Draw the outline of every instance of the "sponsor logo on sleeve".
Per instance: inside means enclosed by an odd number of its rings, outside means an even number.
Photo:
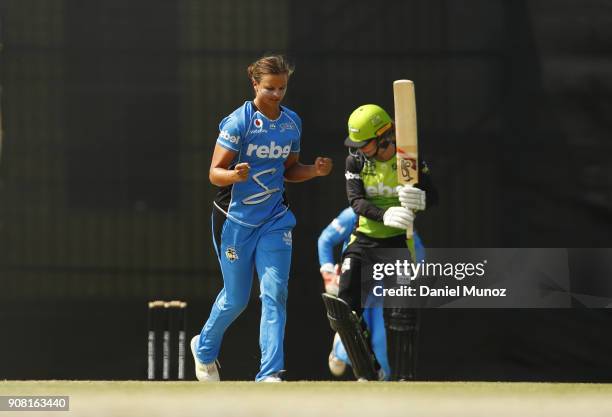
[[[337,218],[335,218],[332,222],[331,224],[334,229],[340,234],[344,233],[346,229],[347,228],[343,226]]]
[[[238,144],[240,139],[240,137],[238,136],[231,135],[228,131],[224,130],[220,132],[219,137],[222,139],[234,144]]]

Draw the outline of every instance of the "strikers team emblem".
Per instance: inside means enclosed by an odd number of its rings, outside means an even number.
[[[232,247],[228,247],[225,252],[225,255],[227,259],[231,262],[233,262],[239,259],[238,256],[236,249]]]

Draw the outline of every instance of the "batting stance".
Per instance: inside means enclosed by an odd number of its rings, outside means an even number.
[[[343,255],[338,297],[327,294],[323,296],[331,326],[339,335],[350,359],[356,378],[370,380],[381,378],[380,365],[372,352],[368,338],[370,334],[361,319],[361,265],[364,250],[372,248],[416,248],[414,236],[410,241],[406,240],[406,229],[411,226],[417,211],[426,209],[426,192],[430,206],[437,202],[437,193],[431,182],[426,164],[422,163],[420,169],[420,180],[418,187],[398,185],[395,140],[392,118],[378,105],[369,104],[357,108],[351,115],[348,122],[348,136],[345,141],[350,150],[346,163],[346,185],[348,199],[351,207],[358,216],[357,226]],[[414,309],[384,309],[384,316],[391,380],[414,379],[416,362],[416,339],[418,328],[418,317]],[[412,259],[418,259],[413,249]]]
[[[256,381],[275,382],[281,381],[280,374],[284,367],[283,343],[286,318],[286,304],[292,245],[292,229],[295,224],[295,219],[284,196],[284,181],[298,182],[330,174],[332,163],[330,159],[318,157],[313,165],[303,165],[299,162],[300,142],[302,123],[296,112],[279,105],[285,94],[292,69],[282,56],[266,56],[249,66],[247,71],[255,92],[255,99],[245,103],[221,121],[210,169],[210,181],[220,188],[214,202],[212,221],[214,246],[220,263],[224,286],[216,298],[209,317],[200,334],[191,339],[191,347],[195,362],[197,380],[203,381],[219,381],[217,361],[224,332],[248,304],[254,270],[260,283],[261,314],[260,333],[261,365]]]

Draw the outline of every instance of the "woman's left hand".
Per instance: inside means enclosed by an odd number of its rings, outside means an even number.
[[[318,176],[326,176],[331,172],[333,165],[332,159],[331,158],[323,157],[317,157],[314,163],[315,168],[317,177]]]

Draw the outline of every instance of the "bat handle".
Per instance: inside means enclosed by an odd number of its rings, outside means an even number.
[[[408,239],[412,239],[414,232],[413,223],[410,223],[406,230],[406,238]]]

